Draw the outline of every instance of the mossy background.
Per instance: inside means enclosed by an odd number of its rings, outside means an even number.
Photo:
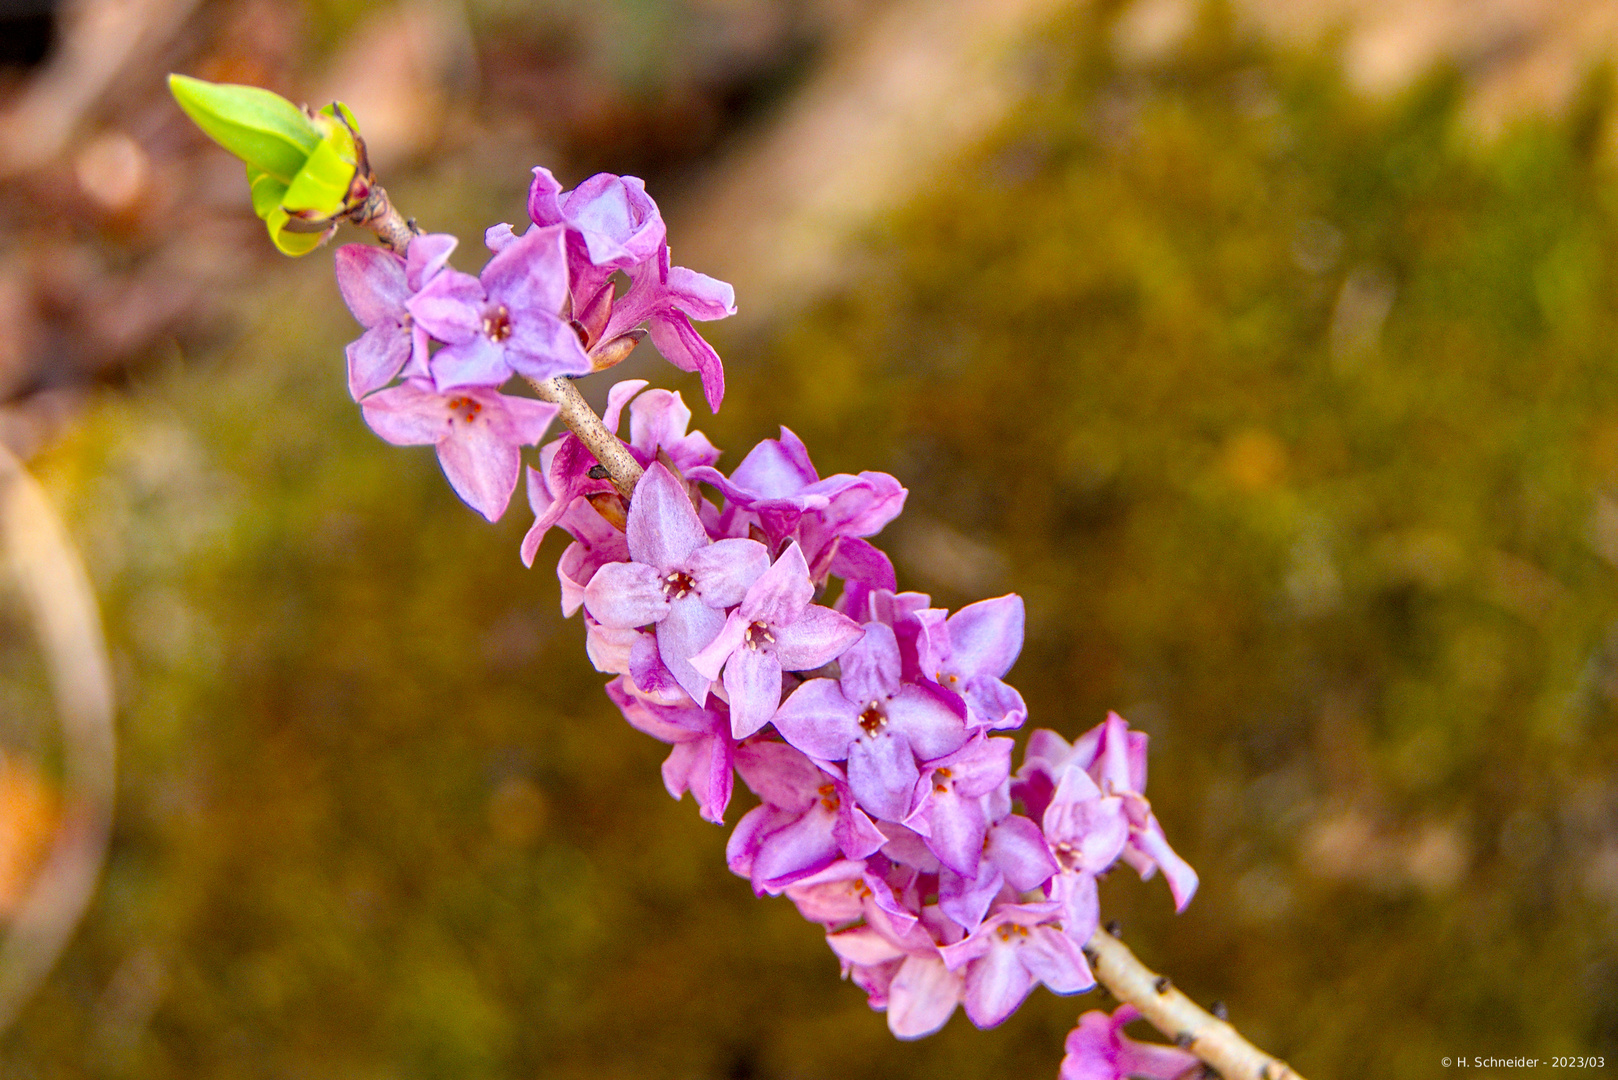
[[[1326,62],[1249,45],[1215,13],[1174,61],[1119,70],[1089,15],[1056,26],[1035,49],[1047,85],[1034,105],[866,239],[852,284],[787,324],[745,341],[716,329],[732,386],[722,415],[697,421],[735,461],[782,422],[805,438],[822,473],[886,468],[912,489],[906,516],[890,530],[902,582],[953,606],[1010,589],[1028,600],[1028,643],[1013,675],[1039,724],[1074,736],[1117,707],[1153,736],[1150,795],[1173,843],[1204,876],[1192,909],[1176,918],[1161,883],[1110,878],[1103,903],[1142,956],[1311,1077],[1434,1077],[1445,1055],[1618,1054],[1618,291],[1609,80],[1599,71],[1567,120],[1526,122],[1481,148],[1457,121],[1461,80],[1441,71],[1391,106],[1355,101]],[[787,901],[759,901],[723,868],[724,835],[661,791],[661,746],[628,729],[602,695],[548,571],[517,562],[525,509],[490,528],[457,504],[428,450],[396,450],[371,436],[342,392],[341,347],[355,332],[318,254],[266,282],[239,337],[105,400],[73,438],[35,463],[73,522],[101,591],[123,697],[122,795],[111,862],[96,906],[48,984],[0,1044],[0,1076],[23,1078],[1052,1077],[1076,1012],[1110,1003],[1037,994],[1003,1028],[979,1034],[959,1016],[933,1039],[897,1044]],[[475,270],[478,230],[520,214],[523,174],[499,189],[453,161],[395,191],[419,218],[467,237],[457,262]],[[693,382],[660,365],[656,378],[698,399]]]

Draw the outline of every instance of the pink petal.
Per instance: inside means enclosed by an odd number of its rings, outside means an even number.
[[[658,623],[656,632],[659,653],[664,663],[682,688],[697,702],[705,702],[712,679],[697,670],[692,659],[701,653],[702,648],[715,640],[725,627],[724,617],[718,612],[705,606],[694,596],[670,602],[667,615]]]
[[[707,680],[718,679],[721,670],[733,653],[742,647],[748,624],[739,612],[732,612],[725,620],[722,629],[706,646],[696,653],[689,656],[690,665]]]
[[[637,484],[631,504],[626,533],[631,554],[636,561],[646,563],[666,574],[677,569],[697,550],[710,542],[692,503],[686,486],[661,464],[653,462]]]
[[[446,476],[457,494],[492,523],[501,517],[515,489],[521,468],[520,452],[516,446],[499,439],[486,422],[456,423],[450,436],[438,444],[438,456]]]
[[[941,960],[935,957],[910,956],[904,961],[889,988],[887,1013],[890,1030],[897,1038],[909,1040],[931,1035],[944,1026],[963,997],[963,980],[960,976],[947,970]]]
[[[776,654],[783,669],[793,671],[811,670],[831,661],[860,639],[864,632],[859,624],[832,609],[809,604],[793,622],[785,625],[775,624]]]
[[[717,412],[723,400],[725,387],[722,363],[716,351],[697,332],[686,315],[676,312],[652,315],[647,325],[653,344],[666,360],[681,370],[699,372],[706,400],[711,410]]]
[[[443,398],[427,384],[408,382],[368,396],[360,405],[365,422],[382,438],[393,445],[432,445],[448,437],[452,426],[452,420]]]
[[[384,387],[398,375],[412,355],[412,335],[408,329],[388,320],[373,327],[346,348],[348,387],[355,402]]]
[[[861,732],[858,723],[859,706],[847,700],[835,679],[813,679],[802,684],[787,697],[773,717],[776,728],[788,742],[812,757],[824,761],[840,761],[847,757],[850,743],[859,738]]]
[[[1024,606],[1020,595],[1009,594],[998,598],[980,601],[962,609],[948,620],[953,672],[962,676],[986,674],[1001,678],[1010,669],[1022,647],[1024,631]]]
[[[893,822],[901,822],[911,809],[911,800],[919,772],[907,739],[901,734],[884,731],[874,738],[859,738],[848,748],[848,776],[849,784],[861,806],[878,818]]]
[[[769,723],[780,704],[782,669],[775,655],[743,646],[734,651],[724,669],[724,684],[730,703],[733,737],[739,740],[752,735]]]
[[[1021,1003],[1033,988],[1034,980],[1018,958],[1018,948],[1007,945],[990,947],[985,955],[971,964],[966,973],[964,1001],[968,1017],[978,1028],[990,1028],[1004,1021]]]
[[[694,580],[703,603],[717,609],[732,607],[741,603],[749,588],[770,566],[768,551],[762,544],[750,539],[731,538],[717,541],[693,551],[684,561],[684,568]]]
[[[619,426],[622,408],[650,383],[646,379],[628,379],[614,384],[608,391],[607,404],[601,416],[604,425],[609,431],[616,432]]]
[[[481,335],[482,320],[481,306],[487,299],[483,286],[478,279],[455,270],[445,269],[424,286],[406,305],[414,320],[436,339],[451,344],[463,343]]]
[[[608,628],[626,629],[635,628],[658,622],[668,615],[670,606],[664,594],[662,583],[655,570],[641,563],[608,563],[595,572],[584,592],[584,605],[593,618]]]
[[[1004,873],[1007,880],[1021,893],[1043,885],[1059,868],[1039,827],[1026,817],[1010,815],[991,826],[986,840],[985,856]]]
[[[369,244],[347,244],[338,249],[334,257],[334,268],[338,286],[345,302],[359,323],[369,329],[385,321],[400,321],[411,292],[406,281],[405,260],[391,252]]]
[[[411,291],[419,291],[443,269],[450,255],[458,244],[458,238],[449,234],[423,234],[414,237],[409,243],[406,255],[406,282]]]

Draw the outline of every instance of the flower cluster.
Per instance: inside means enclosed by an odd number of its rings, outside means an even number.
[[[1033,733],[1022,767],[1013,776],[1011,730],[1023,726],[1028,710],[1005,677],[1022,647],[1024,606],[1015,594],[979,602],[952,614],[918,593],[896,591],[892,565],[867,539],[900,513],[906,491],[885,473],[819,477],[800,441],[789,431],[754,448],[728,477],[713,467],[718,454],[706,438],[687,431],[690,414],[677,395],[633,384],[617,387],[605,421],[616,428],[626,407],[631,419],[630,451],[647,466],[619,531],[596,508],[610,489],[592,490],[582,455],[565,438],[547,447],[529,485],[538,519],[524,552],[531,559],[539,532],[554,523],[575,537],[559,561],[565,613],[583,610],[589,654],[598,668],[616,676],[607,691],[632,725],[674,746],[663,771],[671,795],[692,792],[705,818],[722,822],[737,774],[762,802],[742,816],[728,842],[727,861],[760,894],[784,894],[825,931],[832,951],[901,1038],[929,1035],[962,1004],[973,1023],[987,1028],[1004,1020],[1039,982],[1062,994],[1094,986],[1082,948],[1098,924],[1097,878],[1122,859],[1147,876],[1161,868],[1179,907],[1189,901],[1197,876],[1170,848],[1144,796],[1146,737],[1115,715],[1071,745],[1050,730]],[[842,582],[835,604],[816,604],[834,578]]]
[[[831,951],[899,1038],[918,1038],[941,1028],[959,1005],[978,1027],[1000,1024],[1039,983],[1062,995],[1094,986],[1084,949],[1099,923],[1097,880],[1121,860],[1147,878],[1161,869],[1178,909],[1190,902],[1198,876],[1170,847],[1145,797],[1147,739],[1115,714],[1071,744],[1050,730],[1035,730],[1014,773],[1012,732],[1027,722],[1027,704],[1005,679],[1023,646],[1024,605],[1016,594],[980,601],[951,614],[920,593],[899,591],[892,562],[869,540],[902,512],[906,489],[879,471],[821,477],[791,430],[755,446],[727,476],[680,395],[630,379],[611,388],[601,422],[616,434],[628,412],[627,451],[644,471],[628,501],[575,433],[545,444],[526,479],[535,520],[520,551],[529,565],[552,527],[572,537],[557,563],[564,614],[582,613],[589,659],[612,678],[605,691],[631,725],[672,746],[662,777],[675,799],[691,792],[704,819],[723,823],[738,775],[759,801],[738,820],[727,844],[728,865],[761,895],[784,895],[825,932]],[[668,360],[698,373],[711,406],[724,391],[719,360],[690,324],[733,311],[729,286],[670,264],[663,222],[637,179],[598,175],[565,195],[547,170],[536,169],[524,234],[499,225],[486,235],[494,254],[478,279],[446,267],[452,237],[417,236],[404,258],[357,245],[337,252],[339,285],[366,333],[348,349],[350,388],[374,430],[393,443],[435,444],[449,480],[468,503],[493,520],[505,509],[521,470],[519,446],[539,443],[557,407],[498,391],[514,374],[540,380],[610,367],[648,332]],[[1128,1042],[1118,1030],[1133,1014],[1089,1014],[1070,1039],[1063,1077],[1174,1076],[1189,1055]]]
[[[344,299],[366,332],[347,349],[349,390],[371,428],[397,445],[434,445],[449,482],[466,502],[492,522],[502,515],[521,475],[520,446],[539,444],[557,412],[557,405],[499,392],[517,375],[534,382],[604,370],[622,361],[648,333],[665,357],[683,370],[699,371],[710,406],[717,409],[724,392],[720,358],[694,330],[691,320],[720,319],[735,312],[730,285],[671,264],[662,219],[639,179],[601,173],[566,194],[546,169],[536,169],[529,200],[530,225],[520,236],[508,225],[494,226],[484,236],[492,255],[477,278],[446,265],[457,239],[440,233],[416,236],[404,257],[369,245],[348,244],[336,252],[336,275]],[[628,278],[628,288],[619,294],[618,275]]]

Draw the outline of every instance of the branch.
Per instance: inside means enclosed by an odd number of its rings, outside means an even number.
[[[420,233],[413,222],[404,218],[392,204],[384,188],[373,181],[363,201],[345,216],[355,225],[373,232],[384,245],[403,257],[412,238]]]
[[[1097,980],[1120,1001],[1137,1007],[1143,1017],[1182,1048],[1190,1051],[1227,1080],[1304,1080],[1290,1066],[1248,1043],[1232,1025],[1208,1013],[1163,977],[1149,970],[1126,945],[1105,930],[1097,929],[1084,948]]]
[[[1291,1067],[1248,1043],[1230,1024],[1209,1014],[1165,979],[1146,968],[1120,940],[1098,928],[1084,948],[1097,980],[1119,1000],[1138,1007],[1143,1017],[1182,1047],[1194,1054],[1228,1080],[1304,1080]],[[527,380],[539,397],[560,407],[559,417],[607,471],[617,491],[628,501],[643,471],[616,436],[603,423],[567,376],[548,380]],[[418,230],[395,209],[382,186],[373,183],[364,202],[347,216],[354,224],[372,231],[385,246],[402,255]]]
[[[643,471],[618,438],[608,429],[582,396],[569,377],[559,376],[548,380],[528,380],[540,399],[560,405],[559,418],[579,439],[607,471],[614,486],[626,501],[630,499]]]
[[[619,440],[604,424],[567,376],[547,380],[527,380],[539,397],[560,407],[558,415],[562,422],[585,446],[606,470],[614,486],[626,501],[630,500],[643,471]],[[400,255],[404,254],[412,238],[420,233],[413,222],[404,218],[392,204],[384,188],[373,181],[363,202],[345,216],[355,225],[373,232],[384,245]]]

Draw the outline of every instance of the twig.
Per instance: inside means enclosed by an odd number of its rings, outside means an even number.
[[[1122,942],[1105,930],[1097,929],[1084,948],[1097,980],[1121,1002],[1132,1005],[1163,1034],[1216,1070],[1226,1080],[1304,1080],[1289,1065],[1249,1044],[1234,1027],[1208,1013],[1163,977],[1149,970]]]
[[[568,377],[557,377],[549,380],[527,380],[539,397],[560,407],[558,415],[562,422],[585,446],[606,470],[619,494],[629,501],[643,470],[615,435],[609,431]],[[393,205],[382,186],[371,181],[365,200],[345,216],[353,223],[374,233],[386,247],[402,255],[417,232],[413,222],[404,218]]]
[[[607,470],[614,486],[626,500],[630,499],[643,471],[624,446],[595,413],[569,378],[560,376],[547,380],[527,380],[541,399],[557,404],[561,408],[558,416]]]
[[[384,245],[399,255],[404,255],[412,238],[420,233],[413,222],[404,218],[392,204],[386,191],[381,185],[371,182],[368,186],[368,192],[362,202],[345,216],[355,225],[373,232]]]

